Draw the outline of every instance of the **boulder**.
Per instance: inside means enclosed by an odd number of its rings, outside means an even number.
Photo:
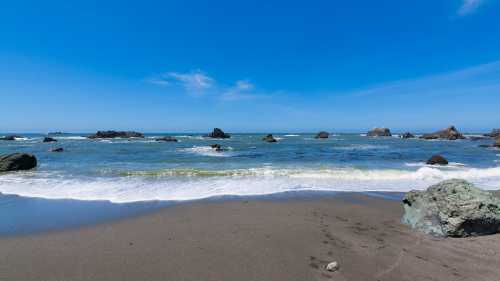
[[[262,139],[262,140],[268,142],[277,142],[277,141],[273,136],[272,134],[269,134]]]
[[[329,133],[325,131],[323,131],[319,132],[318,134],[316,134],[315,138],[318,139],[325,139],[329,138]]]
[[[226,138],[230,138],[231,136],[228,134],[224,133],[224,131],[219,128],[214,128],[211,134],[205,135],[205,137],[214,138],[222,138],[222,139]]]
[[[445,139],[450,140],[465,139],[465,137],[453,126],[451,126],[447,128],[430,134],[425,134],[420,138],[429,140],[432,139]]]
[[[0,156],[0,172],[11,171],[24,170],[28,170],[37,167],[37,161],[36,157],[30,154],[20,153],[15,153],[13,154]]]
[[[413,228],[428,234],[444,237],[448,236],[453,237],[463,237],[481,235],[494,234],[500,232],[500,199],[496,197],[491,193],[478,188],[464,180],[452,179],[430,186],[426,191],[411,191],[404,196],[403,203],[405,212],[402,221]]]
[[[88,138],[93,139],[97,139],[116,138],[144,138],[144,136],[142,133],[130,131],[98,131],[96,134],[88,136]]]
[[[161,137],[154,140],[158,141],[171,142],[177,142],[179,141],[175,138],[170,136],[164,136],[166,137]]]
[[[426,163],[429,165],[447,165],[448,163],[448,162],[443,156],[439,155],[433,155]]]
[[[223,150],[220,144],[214,144],[210,145],[211,148],[216,150],[217,151],[223,151]]]
[[[409,132],[405,132],[407,133],[402,133],[404,134],[400,135],[401,138],[406,139],[411,138],[415,138],[415,136]]]
[[[62,148],[55,148],[53,149],[49,150],[52,152],[62,152],[65,150]]]
[[[45,137],[43,140],[44,143],[51,142],[57,142],[57,140],[53,138],[49,137]]]
[[[497,139],[496,137],[495,143],[492,145],[495,147],[500,148],[500,137],[498,137]]]
[[[21,136],[15,135],[6,135],[8,136],[0,137],[0,140],[10,141],[14,141],[17,138],[22,138]]]
[[[496,138],[500,137],[500,129],[493,129],[490,133],[486,134],[484,135],[488,137]]]
[[[388,137],[393,136],[388,128],[374,128],[374,129],[368,132],[367,135],[367,136],[374,137]]]

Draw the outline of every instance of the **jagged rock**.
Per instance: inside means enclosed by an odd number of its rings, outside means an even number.
[[[28,170],[37,167],[37,161],[36,157],[30,154],[20,153],[13,153],[15,154],[4,155],[0,156],[0,172],[11,171],[24,170]]]
[[[95,134],[87,137],[91,139],[112,138],[144,138],[144,136],[142,133],[130,131],[99,131]]]
[[[319,132],[318,134],[316,134],[315,138],[318,139],[325,139],[329,138],[329,133],[325,131],[323,131]]]
[[[270,142],[277,142],[277,141],[273,136],[272,134],[268,134],[267,136],[262,139],[263,141]]]
[[[404,139],[413,138],[415,138],[415,136],[409,132],[405,132],[407,133],[403,133],[400,137]]]
[[[451,179],[429,187],[426,191],[411,191],[406,194],[403,200],[403,204],[405,212],[401,222],[409,225],[413,228],[428,234],[439,236],[462,237],[481,235],[494,234],[500,232],[500,199],[496,197],[490,192],[484,191],[463,180],[455,179]]]
[[[17,138],[22,138],[22,136],[14,135],[6,135],[8,136],[0,137],[0,140],[10,141],[14,141]]]
[[[445,139],[450,140],[465,139],[465,137],[453,126],[448,127],[448,128],[435,132],[431,134],[425,134],[420,138],[429,140],[434,139]]]
[[[374,137],[388,137],[393,136],[388,128],[374,128],[374,129],[368,132],[367,135],[367,136]]]
[[[172,142],[177,142],[179,141],[175,138],[170,136],[166,136],[164,137],[163,137],[155,139],[157,141]]]
[[[62,152],[65,150],[62,148],[55,148],[53,149],[49,150],[52,152]]]
[[[334,261],[335,262],[332,262],[326,265],[326,270],[330,271],[331,272],[337,271],[339,269],[339,265],[338,262]]]
[[[53,138],[49,137],[45,137],[43,140],[44,143],[51,142],[57,142],[57,140]]]
[[[496,138],[500,137],[500,129],[493,129],[490,133],[486,134],[484,135],[488,137]]]
[[[226,138],[230,138],[231,136],[228,134],[224,133],[224,131],[219,128],[214,128],[212,133],[205,135],[205,137],[214,138],[222,138],[222,139]]]
[[[443,156],[439,155],[433,155],[426,163],[429,165],[447,165],[448,163],[448,162]]]

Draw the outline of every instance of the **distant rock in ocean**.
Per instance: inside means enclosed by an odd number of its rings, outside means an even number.
[[[175,138],[170,136],[166,136],[164,137],[157,138],[154,140],[158,141],[169,142],[177,142],[179,141]]]
[[[277,142],[277,141],[273,136],[272,134],[269,134],[262,139],[262,140],[268,142]]]
[[[45,137],[43,140],[44,143],[51,142],[57,142],[57,140],[53,138],[49,137]]]
[[[374,137],[388,137],[393,136],[388,128],[374,128],[374,129],[368,132],[367,135],[367,136]]]
[[[11,154],[0,156],[0,172],[13,171],[24,170],[28,170],[37,167],[37,161],[36,157],[30,154],[20,153]]]
[[[500,199],[496,197],[490,192],[484,191],[463,180],[451,179],[429,187],[426,191],[411,191],[406,194],[403,200],[403,204],[405,212],[401,222],[409,225],[413,228],[428,234],[439,236],[462,237],[493,234],[500,232]]]
[[[63,152],[64,150],[61,146],[60,148],[56,148],[49,150],[52,152]]]
[[[319,132],[318,134],[316,134],[315,138],[318,139],[325,139],[329,138],[329,133],[325,131],[323,131]]]
[[[404,133],[399,136],[404,139],[415,138],[415,137],[412,133],[408,132]]]
[[[6,135],[8,136],[0,137],[0,140],[11,141],[17,140],[15,139],[17,138],[22,138],[22,136],[14,135]]]
[[[228,138],[232,137],[230,135],[225,133],[224,131],[219,128],[214,128],[212,133],[205,135],[205,137],[214,138],[218,138],[225,139],[223,138]]]
[[[426,163],[429,165],[447,165],[448,163],[448,162],[443,156],[439,155],[433,155]]]
[[[210,145],[211,148],[217,151],[223,151],[223,149],[221,145],[219,144],[214,144]]]
[[[500,129],[493,129],[490,133],[486,134],[485,135],[485,136],[495,138],[499,138],[500,136]]]
[[[92,139],[97,139],[116,138],[144,138],[144,134],[132,131],[98,131],[96,134],[88,136],[87,138]]]
[[[445,139],[450,140],[465,139],[465,137],[453,126],[451,126],[447,128],[430,134],[425,134],[420,138],[428,140],[437,139]]]

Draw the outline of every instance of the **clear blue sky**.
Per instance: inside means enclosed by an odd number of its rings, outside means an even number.
[[[57,130],[83,132],[101,129],[132,129],[148,132],[171,131],[204,132],[215,126],[231,131],[315,131],[321,129],[336,131],[362,131],[377,126],[386,126],[396,130],[433,130],[453,124],[464,130],[486,130],[500,126],[500,0],[345,1],[146,1],[19,1],[4,1],[0,9],[0,106],[2,113],[0,131],[43,132]]]

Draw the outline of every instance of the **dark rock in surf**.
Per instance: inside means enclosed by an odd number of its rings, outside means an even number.
[[[262,140],[268,142],[277,142],[277,141],[273,136],[272,134],[269,134],[262,139]]]
[[[472,136],[467,138],[472,141],[478,141],[488,139],[490,138],[484,137]]]
[[[17,138],[22,138],[22,136],[14,135],[6,135],[8,136],[0,137],[0,140],[11,141],[17,140],[15,139]]]
[[[404,133],[401,135],[399,136],[404,139],[415,138],[415,137],[412,133],[408,132],[405,133]]]
[[[52,152],[62,152],[65,150],[62,148],[55,148],[53,149],[49,150]]]
[[[318,139],[325,139],[329,138],[329,133],[325,131],[323,131],[319,132],[318,134],[316,134],[315,138]]]
[[[232,137],[230,135],[225,133],[224,131],[219,128],[214,128],[211,134],[205,135],[205,137],[214,138],[219,138],[223,139]]]
[[[164,137],[163,137],[155,139],[156,141],[171,142],[177,142],[179,141],[175,138],[170,136],[166,136]]]
[[[88,136],[87,138],[92,139],[98,139],[117,138],[144,138],[144,136],[142,133],[131,131],[98,131],[96,134]]]
[[[493,129],[490,133],[483,135],[489,137],[496,138],[500,137],[500,129]]]
[[[224,150],[220,144],[213,144],[209,146],[216,151],[217,151],[219,152]]]
[[[448,162],[443,156],[439,155],[433,155],[426,163],[429,165],[447,165],[448,163]]]
[[[496,197],[490,192],[484,191],[463,180],[456,179],[452,179],[430,186],[426,191],[411,191],[406,194],[403,200],[403,204],[405,213],[401,221],[413,228],[428,234],[444,237],[448,236],[453,237],[462,237],[493,234],[500,232],[500,199]]]
[[[49,137],[45,137],[43,140],[44,143],[51,142],[57,142],[57,140],[53,138]]]
[[[28,170],[37,167],[37,161],[36,157],[30,154],[20,153],[11,154],[0,156],[0,172],[13,171],[24,170]]]
[[[461,139],[465,139],[465,137],[453,126],[451,126],[447,128],[430,134],[424,134],[421,138],[426,140],[439,139],[454,140]]]
[[[388,128],[374,128],[374,129],[368,132],[367,135],[367,136],[374,137],[388,137],[393,136]]]

